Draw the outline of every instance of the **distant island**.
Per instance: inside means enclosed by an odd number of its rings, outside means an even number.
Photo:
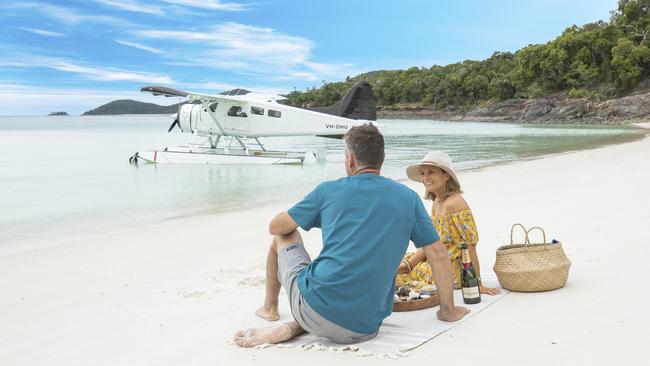
[[[109,115],[132,114],[172,114],[177,112],[179,107],[179,103],[168,106],[163,106],[152,103],[148,103],[124,99],[110,102],[91,110],[85,112],[81,115]]]
[[[59,111],[55,112],[52,112],[47,115],[49,116],[68,116],[69,114],[67,112],[63,111]]]

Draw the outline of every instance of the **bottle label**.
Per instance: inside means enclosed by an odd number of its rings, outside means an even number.
[[[461,252],[461,260],[463,264],[467,264],[471,263],[471,261],[469,253],[467,249],[463,249]]]
[[[462,289],[463,297],[469,299],[479,298],[480,297],[480,293],[478,285],[474,287],[463,287]]]

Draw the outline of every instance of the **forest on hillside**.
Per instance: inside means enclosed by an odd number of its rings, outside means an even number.
[[[425,107],[440,110],[450,107],[467,109],[486,102],[498,101],[516,98],[533,99],[561,93],[570,98],[583,98],[596,101],[627,95],[643,80],[650,76],[650,0],[619,0],[617,9],[613,10],[609,21],[601,21],[567,28],[560,36],[545,44],[530,45],[515,52],[496,52],[486,60],[478,61],[469,60],[444,66],[412,67],[406,70],[383,70],[364,73],[339,82],[324,82],[322,86],[301,91],[295,90],[288,95],[290,105],[315,107],[331,105],[340,100],[346,91],[358,80],[366,80],[372,85],[374,96],[378,106],[388,108],[403,105],[414,107]]]

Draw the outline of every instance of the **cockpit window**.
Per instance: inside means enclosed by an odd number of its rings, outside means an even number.
[[[218,104],[217,102],[214,102],[209,105],[209,109],[214,113],[216,111]]]
[[[251,113],[253,114],[260,115],[264,115],[264,108],[259,107],[251,106]]]
[[[243,108],[240,106],[232,106],[227,113],[228,116],[235,117],[247,117],[247,115],[244,111],[243,113]]]
[[[272,110],[268,110],[268,116],[272,117],[279,118],[281,117],[281,113],[280,111]]]

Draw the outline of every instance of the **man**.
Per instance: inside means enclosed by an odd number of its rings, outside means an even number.
[[[437,316],[442,321],[458,321],[470,310],[454,305],[451,268],[447,253],[418,195],[408,187],[381,176],[380,171],[384,158],[384,140],[378,129],[369,123],[351,128],[345,135],[345,165],[347,177],[321,184],[287,212],[280,213],[270,222],[269,231],[274,237],[267,257],[266,280],[266,295],[264,305],[256,311],[257,315],[271,321],[279,319],[278,298],[280,289],[283,285],[288,295],[294,321],[270,327],[237,331],[234,338],[235,343],[243,347],[251,347],[264,343],[279,343],[290,339],[306,331],[342,344],[358,343],[375,337],[384,318],[391,315],[396,271],[411,239],[416,247],[422,247],[433,268],[441,303]],[[322,228],[323,247],[319,256],[312,262],[303,245],[298,226],[307,231],[314,227]]]

